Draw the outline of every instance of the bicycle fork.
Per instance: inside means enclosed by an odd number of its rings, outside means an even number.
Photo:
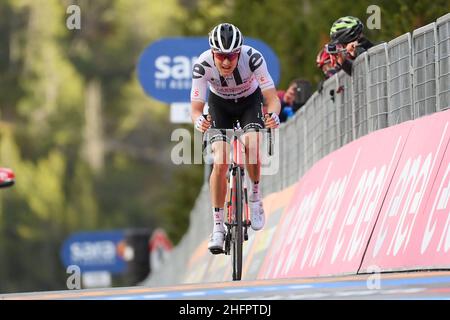
[[[235,178],[238,171],[238,166],[232,165],[232,167],[230,170],[231,174],[230,174],[228,183],[229,183],[228,189],[229,191],[227,202],[226,204],[227,208],[227,219],[225,224],[227,228],[226,238],[225,245],[225,254],[230,255],[231,231],[231,227],[237,227],[237,223],[233,219],[235,215],[234,214],[233,210],[237,210],[232,205],[236,200],[236,192],[240,191],[236,189],[235,182]],[[248,197],[248,193],[246,185],[243,185],[243,194],[245,218],[243,222],[244,232],[244,241],[248,241],[248,228],[251,225],[249,217]],[[242,180],[244,180],[244,170],[240,170]]]
[[[247,241],[248,239],[248,228],[250,225],[249,215],[248,198],[248,194],[246,184],[243,189],[244,189],[244,208],[245,212],[244,229],[244,241]]]

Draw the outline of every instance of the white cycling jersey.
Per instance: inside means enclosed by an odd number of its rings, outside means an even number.
[[[225,77],[221,76],[214,63],[213,56],[211,50],[207,50],[200,55],[193,67],[191,97],[191,101],[198,101],[205,102],[207,93],[208,85],[211,92],[225,99],[235,99],[248,96],[254,92],[259,85],[262,91],[271,88],[275,88],[274,83],[268,71],[266,63],[261,53],[250,46],[242,45],[238,63],[232,75]]]

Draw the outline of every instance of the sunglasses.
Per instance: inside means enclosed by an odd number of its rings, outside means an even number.
[[[214,57],[218,59],[220,61],[224,61],[222,60],[229,59],[227,60],[232,61],[234,60],[239,56],[240,52],[241,51],[238,51],[230,53],[226,53],[214,52],[213,50]]]

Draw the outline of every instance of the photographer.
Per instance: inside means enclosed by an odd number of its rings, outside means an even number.
[[[373,45],[368,39],[364,37],[363,32],[364,27],[361,21],[357,18],[350,16],[339,18],[339,19],[333,23],[330,32],[331,42],[326,46],[327,52],[335,56],[337,65],[344,70],[347,74],[351,75],[353,60],[360,54],[372,47]]]
[[[327,47],[330,45],[326,45],[318,54],[316,58],[316,64],[318,68],[322,71],[326,79],[330,78],[333,75],[337,73],[340,69],[336,62],[336,57],[328,52],[330,49]],[[337,54],[337,49],[333,49],[335,50],[334,54]]]
[[[317,89],[319,93],[321,93],[323,89],[323,85],[326,79],[330,78],[332,76],[337,73],[340,69],[340,68],[337,64],[336,57],[328,52],[329,49],[327,44],[318,54],[316,58],[316,65],[323,73],[325,77],[325,79],[321,80],[318,84]],[[332,51],[333,49],[329,50]]]

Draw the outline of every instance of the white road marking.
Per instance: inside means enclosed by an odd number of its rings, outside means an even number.
[[[328,297],[331,295],[328,293],[311,293],[309,294],[293,295],[289,295],[287,298],[288,299],[293,299],[297,300],[304,299],[318,299]],[[287,299],[284,296],[283,299]]]
[[[250,292],[246,289],[226,289],[228,290],[224,290],[223,292],[228,294],[231,293],[241,293]]]
[[[312,286],[310,285],[291,285],[286,288],[297,290],[295,289],[303,289],[312,288]]]
[[[151,294],[147,295],[143,295],[142,297],[145,299],[163,299],[168,297],[168,295],[166,294]]]
[[[359,291],[349,291],[337,292],[333,295],[341,297],[354,296],[359,296],[370,295],[380,293],[376,290],[363,290]]]
[[[181,294],[184,296],[201,296],[206,295],[206,292],[204,291],[194,291],[190,292],[185,292]]]

